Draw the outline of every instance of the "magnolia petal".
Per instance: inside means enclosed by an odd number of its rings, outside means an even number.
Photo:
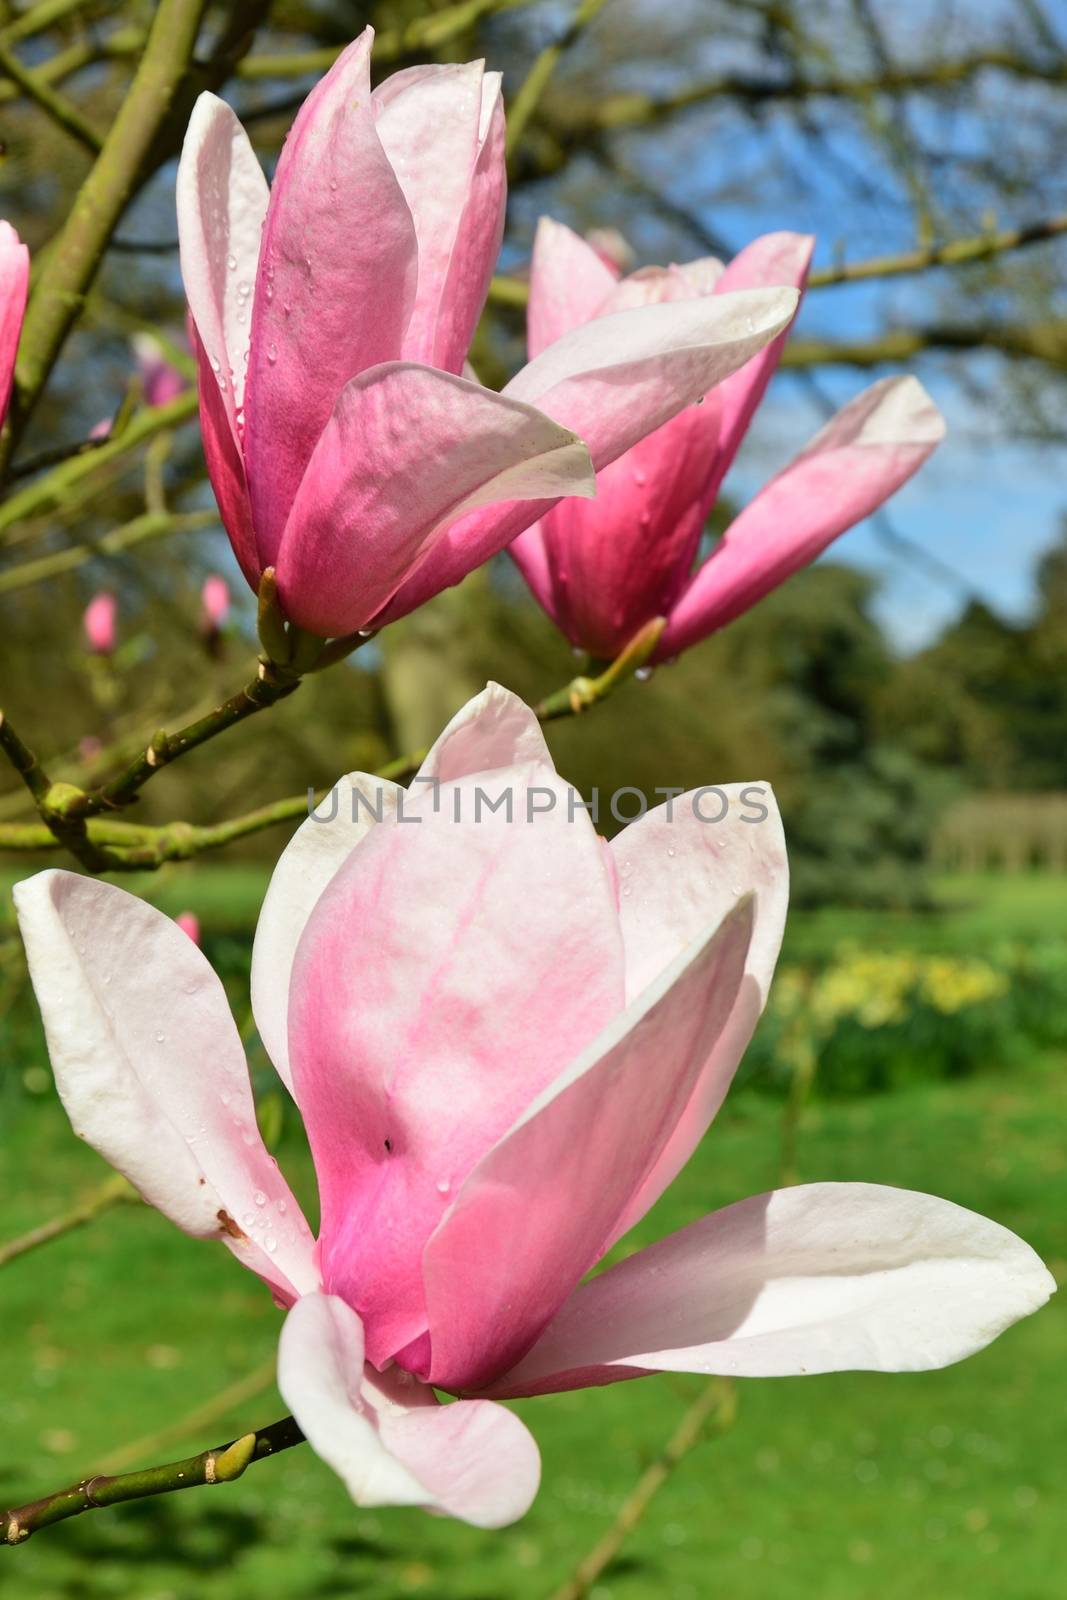
[[[538,1337],[586,1271],[599,1259],[620,1215],[660,1155],[722,1030],[727,1026],[745,978],[744,967],[752,926],[752,902],[746,897],[710,935],[689,948],[549,1085],[472,1171],[426,1246],[423,1262],[431,1360],[427,1381],[454,1392],[481,1388],[515,1364]]]
[[[747,1199],[710,1215],[639,1252],[577,1289],[527,1356],[491,1389],[506,1397],[614,1382],[652,1369],[766,1377],[848,1370],[913,1371],[944,1367],[982,1349],[1013,1323],[1044,1305],[1056,1284],[1032,1248],[1004,1227],[951,1202],[920,1193],[860,1183],[830,1183],[792,1187]]]
[[[250,355],[245,440],[254,517],[264,564],[274,564],[287,516],[318,439],[346,382],[362,370],[398,356],[416,292],[418,257],[414,225],[399,183],[377,134],[370,90],[369,62],[373,31],[368,28],[342,55],[306,99],[290,131],[278,163],[263,232]]]
[[[473,1400],[441,1406],[427,1386],[400,1381],[405,1375],[380,1377],[364,1367],[364,1336],[360,1319],[341,1299],[312,1293],[299,1300],[288,1315],[279,1340],[278,1387],[314,1451],[341,1477],[354,1501],[361,1506],[408,1505],[425,1507],[488,1529],[503,1526],[524,1515],[536,1493],[541,1472],[536,1444],[517,1417],[491,1401]]]
[[[202,443],[209,476],[222,521],[243,574],[252,589],[257,591],[262,572],[252,522],[243,458],[227,408],[226,392],[221,389],[194,323],[190,329],[198,367],[198,392]]]
[[[714,293],[787,285],[803,293],[815,245],[814,235],[778,231],[760,237],[739,252],[715,279]],[[721,425],[711,490],[712,500],[726,475],[777,366],[790,331],[788,327],[750,362],[723,382],[718,391],[721,413]]]
[[[474,330],[471,323],[462,347],[457,349],[452,326],[438,353],[439,328],[445,315],[452,323],[445,297],[450,285],[453,298],[459,286],[450,269],[459,250],[468,273],[487,288],[502,233],[504,181],[494,185],[490,205],[494,214],[484,218],[480,204],[467,211],[483,140],[483,62],[415,67],[390,76],[372,94],[378,136],[399,180],[413,218],[418,242],[419,262],[417,294],[400,353],[407,359],[458,371]],[[465,229],[478,232],[478,250],[468,251]]]
[[[261,235],[269,197],[268,184],[247,136],[231,107],[212,93],[204,92],[195,103],[179,162],[176,192],[182,278],[190,311],[223,403],[236,446],[238,439],[236,413],[243,403]]]
[[[582,436],[598,470],[737,370],[788,325],[798,301],[793,289],[759,289],[695,299],[655,303],[601,317],[569,331],[526,365],[505,388],[504,394],[534,404]]]
[[[346,634],[367,625],[453,521],[477,507],[518,498],[534,500],[570,493],[595,493],[594,478],[584,443],[538,411],[457,376],[409,363],[391,363],[361,374],[345,387],[315,449],[293,507],[278,556],[278,590],[288,617],[321,636]]]
[[[534,712],[519,697],[495,682],[491,682],[455,715],[432,746],[411,785],[432,780],[447,783],[508,767],[541,766],[553,771],[552,759],[540,724]]]
[[[285,1300],[317,1286],[310,1233],[295,1200],[259,1135],[244,1054],[220,981],[192,940],[167,916],[116,887],[63,871],[49,870],[16,885],[14,895],[31,974],[43,1018],[57,1088],[75,1132],[125,1175],[146,1199],[190,1235],[221,1240]]]
[[[543,216],[538,224],[531,260],[527,317],[527,350],[532,359],[566,333],[597,317],[615,286],[618,276],[592,246],[569,228]]]
[[[17,232],[7,221],[0,221],[0,424],[5,417],[12,388],[18,343],[26,306],[29,276],[29,254],[26,246],[20,242]]]
[[[250,976],[252,1008],[263,1045],[288,1090],[293,1090],[288,1044],[289,989],[294,958],[307,921],[325,889],[352,852],[373,827],[395,815],[401,789],[392,782],[370,774],[354,773],[343,776],[300,826],[279,858],[264,897],[254,940]]]
[[[881,380],[844,407],[791,463],[772,479],[735,519],[674,610],[657,651],[658,659],[667,659],[733,619],[819,555],[831,541],[870,514],[914,474],[945,435],[944,419],[918,380],[909,376]]]
[[[718,922],[732,905],[740,887],[755,894],[754,927],[746,961],[748,984],[739,996],[735,1011],[703,1068],[688,1103],[662,1153],[619,1220],[615,1237],[621,1236],[642,1217],[688,1161],[720,1107],[767,998],[783,934],[788,900],[788,864],[781,820],[771,786],[755,782],[697,790],[671,800],[630,824],[610,844],[625,891],[619,902],[626,957],[628,998],[636,997],[705,928]]]
[[[578,434],[588,447],[597,472],[708,391],[757,352],[788,324],[796,307],[796,290],[774,289],[649,305],[600,317],[563,335],[529,363],[505,388],[504,395],[530,403]],[[509,544],[549,508],[526,501],[474,512],[448,527],[418,571],[403,584],[376,621],[381,624],[408,613],[443,588],[458,581]]]
[[[297,952],[290,992],[289,1045],[295,1090],[315,1159],[322,1209],[319,1255],[324,1285],[356,1307],[366,1324],[369,1358],[379,1366],[425,1332],[426,1316],[419,1265],[420,1250],[475,1163],[623,1004],[622,952],[612,877],[589,816],[569,807],[570,792],[550,767],[508,767],[408,796],[394,823],[373,828],[318,901]]]
[[[483,73],[478,151],[464,213],[459,227],[439,310],[433,363],[447,371],[461,371],[488,294],[489,285],[496,266],[504,229],[506,200],[505,125],[501,73]]]

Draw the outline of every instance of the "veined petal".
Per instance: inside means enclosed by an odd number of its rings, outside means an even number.
[[[49,870],[16,885],[14,895],[33,982],[41,1010],[57,1087],[75,1131],[133,1183],[144,1197],[190,1235],[221,1240],[286,1301],[318,1285],[310,1234],[296,1201],[260,1138],[243,1050],[219,980],[193,941],[168,917],[118,888],[64,871]]]
[[[571,793],[550,768],[526,764],[424,788],[407,799],[395,822],[373,828],[318,901],[297,951],[290,991],[289,1046],[295,1089],[314,1155],[323,1209],[319,1251],[324,1286],[356,1307],[366,1324],[369,1358],[378,1366],[425,1333],[426,1317],[420,1268],[423,1246],[473,1165],[613,1016],[623,1000],[622,953],[612,876],[587,813],[571,809]]]
[[[626,957],[628,999],[636,998],[705,927],[713,926],[728,912],[741,888],[754,894],[754,924],[746,961],[747,985],[697,1079],[689,1100],[661,1154],[620,1218],[613,1237],[620,1237],[640,1219],[686,1164],[720,1107],[767,998],[783,934],[788,900],[789,875],[783,828],[774,795],[768,783],[715,786],[676,797],[631,823],[610,844],[625,891],[619,902]]]
[[[527,318],[527,349],[531,359],[564,335],[599,315],[619,278],[597,251],[571,229],[547,217],[542,217],[538,224],[531,261]]]
[[[417,67],[394,74],[377,87],[372,97],[378,135],[399,180],[414,221],[419,255],[417,295],[400,354],[405,358],[457,372],[462,366],[481,304],[473,305],[479,293],[483,301],[503,232],[505,188],[502,148],[484,149],[499,95],[499,83],[483,85],[484,64],[480,62]],[[457,294],[464,299],[464,315],[453,321]],[[483,90],[489,105],[483,109]]]
[[[744,965],[752,927],[752,902],[747,897],[704,939],[696,942],[575,1058],[473,1169],[427,1244],[423,1262],[431,1360],[428,1381],[455,1392],[482,1388],[521,1359],[605,1248],[620,1215],[660,1155],[722,1030],[727,1026],[745,979]]]
[[[791,463],[773,478],[736,518],[673,611],[656,656],[665,660],[733,619],[821,553],[831,541],[871,513],[915,473],[945,435],[944,419],[918,380],[910,376],[881,380],[843,408]]]
[[[288,1044],[289,989],[295,952],[308,920],[321,895],[353,851],[374,826],[395,816],[401,790],[396,784],[371,774],[354,773],[343,776],[295,833],[276,863],[261,909],[253,947],[250,980],[253,1013],[263,1045],[288,1090],[293,1090]]]
[[[515,499],[555,498],[564,493],[594,493],[594,478],[584,443],[538,411],[452,374],[408,363],[391,363],[360,375],[345,387],[315,449],[293,506],[278,557],[278,590],[288,617],[322,636],[346,634],[367,625],[426,556],[448,525],[477,507]]]
[[[980,1350],[1016,1321],[1042,1306],[1057,1286],[1033,1249],[1006,1228],[948,1201],[920,1193],[859,1183],[829,1183],[793,1187],[753,1197],[719,1211],[640,1251],[578,1289],[522,1362],[491,1389],[503,1397],[608,1383],[656,1369],[767,1377],[849,1370],[913,1371],[944,1367]]]
[[[360,1506],[418,1505],[488,1528],[502,1527],[523,1515],[536,1495],[541,1470],[536,1445],[518,1417],[490,1401],[462,1401],[442,1407],[428,1387],[406,1380],[406,1374],[380,1376],[364,1368],[364,1333],[358,1316],[340,1299],[312,1293],[296,1303],[285,1321],[279,1345],[278,1386],[313,1450],[340,1475],[355,1502]]]
[[[0,221],[0,424],[5,417],[11,393],[19,337],[25,312],[29,277],[29,254],[14,228],[7,221]]]
[[[222,400],[236,447],[239,443],[237,412],[243,405],[262,228],[267,211],[269,191],[266,179],[244,129],[231,108],[215,95],[205,92],[198,98],[191,117],[178,168],[176,192],[182,278],[191,314]]]
[[[378,137],[371,100],[369,62],[373,30],[368,28],[340,57],[303,103],[279,159],[263,232],[249,366],[245,445],[254,518],[264,565],[274,563],[287,516],[318,439],[345,384],[360,371],[398,356],[416,292],[418,257],[414,225],[397,178]]]

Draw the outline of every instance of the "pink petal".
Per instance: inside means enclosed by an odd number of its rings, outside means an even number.
[[[432,746],[412,783],[412,788],[417,794],[419,783],[429,778],[445,783],[490,773],[500,769],[530,765],[555,770],[540,723],[531,709],[516,695],[494,682],[490,682],[482,692],[470,700],[453,718]]]
[[[516,498],[554,498],[563,493],[594,493],[593,475],[583,443],[539,412],[460,377],[412,364],[394,363],[365,372],[345,387],[317,445],[295,501],[278,556],[278,593],[289,618],[322,636],[345,634],[366,626],[425,557],[447,526],[473,508]]]
[[[144,1198],[192,1236],[221,1240],[287,1302],[318,1284],[309,1231],[295,1200],[259,1135],[243,1050],[220,982],[197,947],[170,918],[118,888],[67,872],[51,870],[15,885],[14,895],[34,986],[42,1013],[56,1084],[75,1131],[134,1184]]]
[[[462,1401],[441,1407],[428,1387],[408,1381],[406,1373],[380,1377],[364,1367],[363,1329],[358,1316],[337,1298],[312,1293],[297,1302],[286,1319],[279,1344],[278,1387],[315,1452],[339,1474],[357,1505],[419,1505],[489,1529],[506,1525],[525,1514],[537,1491],[540,1469],[537,1447],[518,1417],[489,1401]]]
[[[243,574],[253,591],[258,589],[262,569],[253,528],[243,459],[234,426],[228,413],[226,392],[221,387],[194,325],[192,339],[197,359],[199,408],[202,440],[209,476],[222,521]]]
[[[381,821],[392,820],[408,793],[389,781],[370,774],[356,773],[343,777],[296,832],[277,862],[263,903],[256,932],[251,965],[251,996],[256,1022],[264,1047],[287,1087],[292,1091],[287,1034],[290,979],[297,946],[313,909],[329,883],[369,831]],[[446,783],[526,764],[551,768],[551,760],[540,725],[531,710],[516,696],[493,682],[458,712],[431,748],[409,788],[413,801],[426,794],[429,782]]]
[[[484,83],[482,61],[468,64],[418,67],[392,75],[373,92],[378,136],[399,180],[414,221],[419,255],[417,295],[401,351],[404,358],[459,372],[466,355],[498,253],[503,230],[506,183],[503,159],[499,81]]]
[[[610,844],[625,891],[619,903],[626,957],[627,998],[635,1000],[700,933],[726,915],[741,888],[755,895],[753,933],[746,960],[747,984],[742,987],[735,1009],[697,1078],[689,1100],[661,1154],[619,1219],[614,1237],[620,1237],[644,1215],[688,1161],[720,1107],[767,998],[783,934],[788,900],[788,865],[782,824],[773,792],[768,784],[749,783],[689,792],[671,800],[630,824]]]
[[[803,292],[816,242],[813,235],[779,232],[761,236],[739,252],[716,279],[714,293],[731,293],[739,290],[790,285]],[[758,356],[725,381],[719,390],[722,424],[711,494],[712,500],[726,475],[777,366],[790,331],[788,327],[779,337],[766,346]]]
[[[535,357],[562,336],[596,317],[615,286],[618,276],[595,249],[569,228],[544,216],[539,221],[531,260],[527,322],[527,347],[530,358]]]
[[[587,445],[597,471],[704,394],[758,351],[788,323],[797,304],[795,290],[756,290],[644,307],[600,317],[562,336],[531,361],[503,391],[506,396],[532,404],[577,433]],[[378,620],[383,622],[407,613],[506,546],[547,509],[523,502],[473,513],[449,528],[421,569],[402,586]]]
[[[519,1395],[609,1383],[654,1369],[766,1377],[848,1370],[913,1371],[943,1367],[981,1350],[1014,1322],[1038,1309],[1055,1289],[1054,1281],[1030,1246],[998,1224],[952,1203],[921,1193],[858,1183],[830,1183],[787,1188],[747,1199],[710,1215],[630,1257],[576,1291],[528,1355],[492,1388],[495,1395]]]
[[[714,390],[705,405],[688,407],[597,474],[597,497],[589,502],[566,498],[553,507],[539,524],[550,583],[549,611],[572,644],[602,659],[613,659],[645,624],[656,616],[667,616],[687,586],[710,506],[720,418]],[[530,582],[530,568],[536,580],[536,557],[531,559],[521,537],[508,549]]]
[[[235,445],[240,441],[236,415],[243,403],[261,233],[268,206],[268,184],[244,130],[230,106],[211,93],[202,93],[194,106],[179,162],[176,191],[182,277],[189,306]],[[200,389],[202,394],[212,386],[204,378]]]
[[[538,1337],[573,1288],[603,1253],[619,1216],[660,1155],[739,997],[752,923],[752,900],[742,900],[715,932],[692,947],[576,1057],[475,1167],[425,1248],[423,1269],[429,1325],[429,1382],[453,1391],[481,1388],[515,1364]]]
[[[673,612],[657,654],[669,658],[733,619],[816,557],[839,535],[871,513],[910,478],[944,436],[944,420],[920,383],[911,376],[881,380],[843,408],[793,461],[766,485],[734,521]]]
[[[21,243],[15,229],[7,221],[0,221],[0,425],[6,415],[13,382],[18,342],[26,307],[29,275],[29,254],[26,246]]]
[[[264,227],[252,328],[245,441],[255,525],[264,564],[275,560],[288,513],[318,439],[346,382],[361,371],[398,356],[415,295],[418,263],[415,229],[399,184],[376,133],[368,66],[373,32],[368,28],[341,56],[304,102],[279,159]]]
[[[262,1043],[287,1089],[293,1090],[288,1044],[289,989],[295,953],[309,918],[323,892],[363,838],[378,823],[394,816],[402,790],[390,781],[369,774],[355,773],[342,777],[297,830],[277,861],[262,905],[253,946],[250,980],[253,1013]]]
[[[311,1141],[322,1201],[320,1259],[326,1288],[354,1305],[366,1324],[370,1359],[378,1365],[421,1336],[427,1326],[420,1271],[422,1247],[474,1164],[622,1005],[622,957],[613,885],[588,814],[570,815],[569,791],[550,769],[525,764],[424,791],[405,805],[394,824],[373,828],[318,901],[297,952],[290,992],[289,1045],[296,1095]],[[486,807],[510,793],[513,813]]]

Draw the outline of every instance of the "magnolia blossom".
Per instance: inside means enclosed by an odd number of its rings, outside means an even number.
[[[85,610],[83,617],[83,627],[86,643],[93,653],[106,656],[113,653],[116,645],[117,600],[111,592],[102,591],[94,595]]]
[[[886,500],[915,472],[944,435],[943,419],[921,385],[911,376],[880,381],[862,393],[834,416],[799,455],[770,481],[736,517],[706,561],[694,572],[693,567],[710,510],[782,353],[784,333],[707,396],[704,406],[685,410],[600,471],[595,502],[566,501],[549,510],[510,547],[534,594],[573,644],[599,657],[614,658],[641,627],[659,615],[669,620],[654,659],[669,659],[747,609]],[[592,330],[630,306],[712,304],[724,294],[782,284],[803,288],[815,241],[807,235],[776,233],[758,238],[725,267],[711,258],[664,269],[643,269],[623,279],[604,252],[559,224],[541,222],[531,268],[528,338],[531,357],[581,326]]]
[[[130,342],[134,353],[142,385],[144,401],[150,407],[160,407],[175,399],[187,387],[187,381],[183,374],[168,358],[164,347],[156,337],[146,331],[133,334]]]
[[[962,1359],[1045,1301],[1054,1283],[1030,1247],[1000,1226],[939,1198],[860,1183],[807,1185],[740,1200],[581,1283],[603,1255],[650,1207],[693,1152],[720,1105],[764,1001],[783,929],[788,877],[781,825],[766,785],[694,792],[644,815],[608,846],[553,765],[534,715],[494,684],[457,714],[408,790],[360,773],[345,777],[281,855],[264,904],[253,950],[252,1001],[261,1038],[307,1125],[322,1216],[317,1240],[258,1133],[245,1058],[222,986],[201,953],[168,917],[111,885],[55,870],[16,886],[18,911],[59,1090],[75,1129],[188,1234],[219,1241],[266,1282],[287,1314],[280,1340],[278,1386],[308,1439],[363,1505],[419,1504],[491,1527],[522,1515],[538,1487],[538,1452],[525,1426],[498,1399],[614,1382],[664,1370],[767,1376],[856,1368],[910,1371]]]
[[[8,222],[0,220],[0,425],[5,418],[12,389],[18,343],[26,306],[29,275],[29,255],[26,246],[22,244],[16,231]]]
[[[322,636],[344,635],[402,614],[484,562],[561,496],[593,494],[594,473],[747,361],[783,328],[795,308],[795,289],[764,288],[706,301],[646,306],[574,330],[536,358],[498,394],[461,374],[501,243],[505,204],[504,123],[499,76],[477,63],[404,69],[370,90],[371,29],[345,51],[304,103],[288,136],[270,189],[235,113],[222,100],[204,93],[194,109],[179,166],[177,194],[181,263],[199,360],[201,425],[210,478],[239,564],[252,587],[273,566],[284,611],[293,622]]]

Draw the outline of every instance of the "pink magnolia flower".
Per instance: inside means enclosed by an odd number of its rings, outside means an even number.
[[[371,29],[365,30],[315,88],[296,117],[269,189],[247,137],[228,105],[206,93],[194,108],[179,168],[177,193],[182,272],[198,347],[201,423],[209,474],[241,569],[254,588],[268,565],[276,569],[280,600],[290,620],[321,636],[343,635],[404,613],[486,561],[560,496],[593,494],[594,473],[743,363],[780,331],[795,307],[795,290],[764,289],[687,305],[646,306],[574,331],[525,367],[499,395],[460,374],[495,264],[503,227],[505,183],[500,77],[479,63],[408,68],[370,90]]]
[[[29,274],[29,253],[16,231],[8,222],[0,220],[0,425],[5,418],[12,390],[18,343],[26,308]]]
[[[443,732],[409,791],[365,774],[347,775],[282,853],[263,907],[253,952],[252,999],[260,1037],[304,1117],[319,1183],[321,1226],[317,1241],[258,1134],[244,1054],[218,977],[170,919],[111,885],[55,870],[17,885],[17,907],[59,1090],[75,1129],[187,1233],[223,1243],[289,1307],[279,1346],[279,1388],[314,1449],[339,1472],[359,1504],[422,1504],[489,1527],[521,1516],[538,1487],[538,1452],[523,1424],[497,1399],[614,1382],[665,1369],[761,1376],[857,1368],[898,1371],[937,1367],[969,1355],[1048,1298],[1053,1280],[1028,1246],[999,1225],[928,1195],[859,1183],[806,1185],[743,1200],[694,1223],[582,1285],[604,1252],[646,1212],[693,1152],[723,1100],[769,987],[785,917],[787,870],[780,819],[765,785],[697,791],[648,813],[607,846],[553,765],[535,717],[519,700],[491,684]],[[434,1388],[462,1397],[440,1406]]]
[[[669,620],[654,659],[667,660],[741,614],[886,500],[916,471],[944,435],[943,418],[915,378],[882,379],[849,403],[740,512],[703,565],[692,571],[708,515],[781,355],[784,333],[710,393],[701,409],[686,409],[599,472],[596,501],[567,500],[550,509],[510,547],[536,598],[573,644],[603,658],[615,657],[642,626],[659,615]],[[623,279],[601,252],[561,225],[543,221],[537,237],[531,270],[528,339],[531,357],[579,327],[595,328],[626,305],[713,303],[722,293],[784,283],[803,288],[814,244],[810,236],[780,233],[758,238],[725,267],[713,260],[639,271]]]
[[[206,633],[215,633],[224,626],[228,618],[230,609],[230,587],[223,576],[212,573],[205,578],[201,591],[202,626]]]
[[[179,913],[174,919],[177,927],[192,941],[194,945],[199,946],[201,941],[201,927],[199,919],[196,913],[187,910]]]
[[[175,399],[187,386],[187,380],[178,368],[168,359],[164,348],[158,339],[148,332],[138,332],[132,336],[131,342],[141,379],[145,403],[150,407],[160,407]]]
[[[116,645],[117,602],[114,595],[106,591],[102,591],[93,596],[84,613],[83,626],[86,642],[90,651],[96,654],[109,655],[113,653]]]

